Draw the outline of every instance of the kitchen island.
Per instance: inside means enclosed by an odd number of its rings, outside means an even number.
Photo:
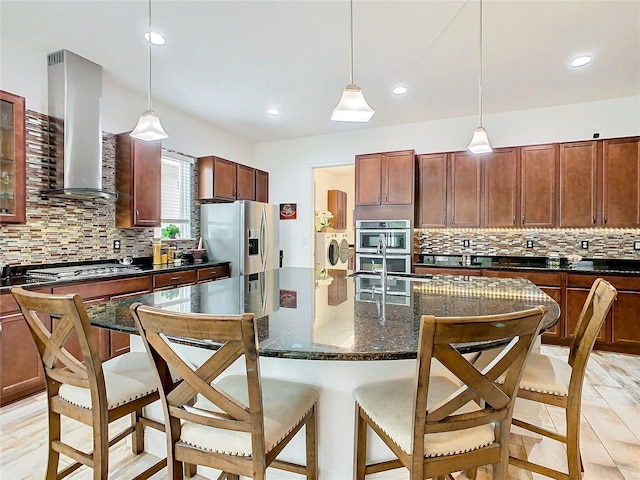
[[[128,307],[135,302],[183,312],[228,313],[253,312],[258,319],[261,362],[261,375],[314,384],[320,388],[319,413],[319,480],[352,479],[354,407],[351,391],[362,383],[414,376],[420,315],[425,314],[441,316],[484,315],[520,311],[542,304],[549,310],[544,320],[545,329],[551,327],[560,314],[558,304],[526,279],[478,278],[444,275],[415,279],[389,279],[385,317],[381,317],[380,295],[376,293],[376,278],[370,275],[348,276],[346,271],[327,270],[322,272],[301,268],[286,268],[255,275],[229,278],[209,283],[166,290],[87,307],[93,325],[125,332],[137,333]],[[189,343],[180,353],[197,366],[207,357],[207,349],[216,348],[215,343]],[[304,440],[298,437],[281,453],[284,460],[303,461]],[[389,458],[386,449],[378,440],[370,442],[370,458]],[[164,440],[148,442],[151,453],[163,454]],[[405,471],[396,470],[381,478],[406,478]],[[460,345],[461,350],[472,351],[491,345]],[[295,478],[284,473],[272,471],[269,478]],[[132,337],[132,350],[143,347]]]

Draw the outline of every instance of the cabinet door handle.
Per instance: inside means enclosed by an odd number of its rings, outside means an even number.
[[[596,214],[593,214],[592,223],[595,224],[597,219]]]
[[[607,224],[608,222],[608,217],[606,213],[604,215],[604,223]]]
[[[454,216],[453,214],[451,217],[451,223],[453,224],[455,223]]]
[[[135,212],[136,216],[136,220],[138,219],[140,214],[139,210],[136,210]]]
[[[525,217],[526,216],[522,215],[522,223],[524,226],[525,222]]]

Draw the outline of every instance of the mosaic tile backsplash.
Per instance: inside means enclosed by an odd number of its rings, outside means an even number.
[[[14,265],[32,265],[76,261],[88,261],[118,259],[127,256],[140,257],[152,255],[151,240],[154,232],[152,228],[121,229],[115,227],[115,204],[103,201],[87,201],[40,197],[40,191],[48,187],[48,165],[49,159],[48,116],[27,110],[26,120],[27,166],[26,225],[4,225],[0,227],[0,263]],[[103,132],[103,189],[115,191],[115,134]],[[199,204],[196,199],[197,192],[193,189],[193,221],[192,234],[196,239],[199,235]],[[188,249],[194,248],[193,241],[183,242],[178,247]],[[121,250],[114,250],[112,242],[117,239],[121,240]],[[195,180],[196,172],[195,164],[192,173],[193,185],[197,185]]]
[[[570,254],[578,254],[585,258],[609,258],[635,260],[640,260],[640,251],[633,249],[634,241],[640,241],[640,229],[615,229],[595,228],[573,229],[421,229],[414,231],[415,251],[428,254],[459,255],[464,254],[522,256],[544,256],[552,252],[564,257]],[[582,249],[582,241],[588,241],[588,249]],[[527,241],[533,241],[533,248],[527,248]],[[469,247],[464,246],[464,240],[469,240]]]

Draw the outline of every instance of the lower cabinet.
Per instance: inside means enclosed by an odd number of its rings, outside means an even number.
[[[640,354],[640,282],[640,276],[615,276],[559,272],[526,271],[429,267],[415,267],[415,273],[448,274],[469,276],[480,275],[488,277],[526,277],[557,302],[560,306],[561,316],[556,325],[543,334],[543,342],[553,344],[569,346],[574,336],[578,319],[593,282],[600,277],[610,282],[618,291],[617,298],[608,314],[596,340],[595,349],[635,354]]]
[[[4,405],[44,389],[44,373],[40,361],[40,357],[26,322],[20,312],[17,304],[10,293],[0,295],[0,345],[0,405]],[[42,318],[46,326],[50,329],[50,318]],[[43,293],[50,293],[52,289],[36,289]]]
[[[0,295],[0,406],[28,396],[45,388],[45,381],[38,352],[27,325],[11,293],[7,292]],[[94,281],[61,285],[45,288],[34,288],[33,291],[59,294],[78,293],[87,305],[110,301],[151,292],[155,289],[165,289],[177,285],[215,280],[228,277],[230,273],[229,265],[209,267],[158,274],[148,274],[125,279]],[[107,360],[129,351],[131,337],[127,334],[92,326],[92,334],[98,346],[98,350],[102,360]],[[79,359],[81,352],[77,338],[69,338],[64,347]],[[42,320],[47,328],[55,327],[57,321],[48,317]]]
[[[551,328],[543,333],[543,339],[555,339],[564,337],[565,314],[562,301],[563,283],[563,276],[560,272],[554,273],[541,272],[519,271],[491,270],[485,268],[481,274],[486,277],[513,278],[526,278],[537,286],[554,300],[561,306],[561,314],[557,323]]]

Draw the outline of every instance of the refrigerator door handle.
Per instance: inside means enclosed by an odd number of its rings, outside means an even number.
[[[264,208],[262,211],[261,223],[260,242],[260,252],[262,264],[262,271],[265,271],[266,267],[266,248],[265,243],[267,240],[268,231],[266,214],[266,210]]]

